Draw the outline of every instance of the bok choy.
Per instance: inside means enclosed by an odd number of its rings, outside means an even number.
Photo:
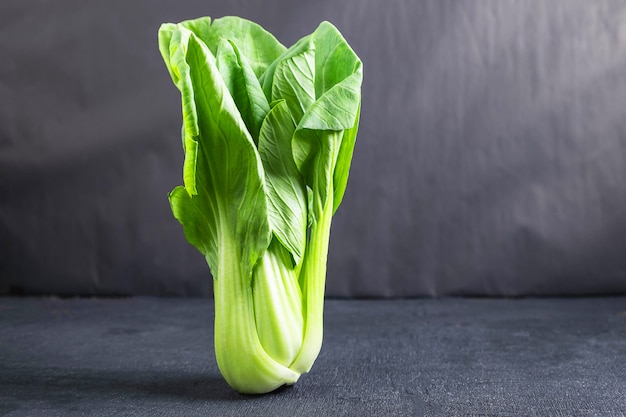
[[[215,317],[215,354],[220,371],[229,385],[243,393],[264,393],[297,381],[301,374],[310,370],[321,348],[326,267],[331,220],[341,201],[345,190],[358,127],[361,97],[362,63],[336,28],[328,22],[322,22],[316,30],[287,49],[259,25],[239,17],[225,17],[214,20],[205,17],[176,24],[164,23],[159,30],[159,48],[174,83],[180,92],[182,101],[183,186],[176,187],[168,196],[174,217],[182,224],[187,240],[204,255],[214,280]]]

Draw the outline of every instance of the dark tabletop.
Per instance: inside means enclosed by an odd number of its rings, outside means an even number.
[[[324,347],[312,370],[294,385],[265,396],[245,396],[232,391],[219,375],[212,349],[213,308],[211,299],[170,298],[70,299],[42,298],[0,298],[0,415],[5,416],[301,416],[626,416],[626,297],[563,299],[495,299],[327,300]]]

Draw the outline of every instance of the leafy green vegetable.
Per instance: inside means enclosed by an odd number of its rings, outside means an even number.
[[[301,374],[310,370],[321,348],[326,264],[332,216],[343,198],[357,132],[361,102],[362,63],[333,25],[325,21],[313,32],[288,49],[257,24],[237,17],[226,17],[212,21],[204,17],[175,24],[164,23],[159,30],[159,48],[174,83],[181,93],[183,122],[182,137],[184,151],[183,186],[176,187],[169,196],[173,214],[183,226],[187,240],[204,255],[214,278],[215,317],[215,350],[219,368],[228,383],[241,393],[264,393],[297,381]]]

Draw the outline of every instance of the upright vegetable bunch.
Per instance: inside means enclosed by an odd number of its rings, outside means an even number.
[[[163,24],[159,31],[159,48],[175,85],[181,91],[183,120],[182,139],[185,156],[183,168],[184,186],[178,186],[169,195],[173,214],[183,226],[186,237],[206,258],[214,279],[215,317],[215,347],[218,366],[227,382],[241,393],[263,393],[297,381],[301,373],[309,371],[321,348],[326,266],[331,219],[342,199],[346,185],[359,121],[362,63],[333,25],[325,21],[313,32],[288,49],[257,24],[237,17],[226,17],[212,21],[206,17],[175,24]]]

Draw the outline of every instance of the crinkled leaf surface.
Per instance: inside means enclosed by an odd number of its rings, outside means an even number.
[[[296,47],[291,49],[290,53],[280,59],[273,70],[273,80],[271,88],[271,94],[272,100],[285,100],[295,123],[298,124],[307,110],[315,102],[315,49],[312,40],[309,38],[300,41]]]
[[[291,143],[295,127],[286,102],[282,100],[275,104],[265,119],[261,128],[259,143],[259,151],[265,170],[269,201],[269,218],[272,229],[281,243],[286,247],[293,256],[295,264],[299,264],[304,254],[306,242],[307,213],[306,190],[304,182],[294,162]]]
[[[210,21],[210,17],[204,17],[180,23],[189,29],[201,39],[216,57],[220,43],[225,40],[230,41],[236,45],[240,53],[249,63],[257,78],[261,77],[269,65],[285,52],[286,48],[270,33],[257,24],[246,19],[233,16],[228,16]]]

